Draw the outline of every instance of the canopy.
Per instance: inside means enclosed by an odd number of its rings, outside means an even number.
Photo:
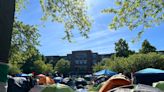
[[[101,75],[106,75],[111,76],[116,74],[118,73],[105,69],[100,71],[99,71],[93,74],[98,76]]]
[[[148,68],[141,70],[135,73],[138,74],[142,74],[155,73],[164,73],[164,70],[157,69],[153,68]]]
[[[164,70],[157,69],[151,68],[148,68],[141,70],[135,73],[135,76],[134,74],[136,81],[134,81],[138,84],[139,82],[141,84],[152,85],[152,83],[160,81],[164,81],[164,76],[163,78],[164,74]]]

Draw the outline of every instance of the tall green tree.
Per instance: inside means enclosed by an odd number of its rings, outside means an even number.
[[[120,40],[119,38],[119,41],[115,43],[115,46],[116,56],[121,57],[127,57],[129,54],[129,47],[127,42],[126,44],[126,40],[125,40],[121,38]]]
[[[153,25],[158,25],[162,23],[164,20],[164,1],[162,0],[115,0],[115,4],[117,5],[115,8],[111,7],[112,8],[105,9],[101,12],[109,14],[114,14],[114,16],[113,21],[109,24],[109,28],[117,30],[118,29],[123,27],[127,27],[129,30],[133,30],[139,27],[143,27],[142,28],[139,32],[138,34],[139,38],[141,35],[145,30],[146,29],[155,26]]]
[[[56,63],[55,70],[58,71],[60,73],[64,74],[68,74],[70,71],[70,61],[64,60],[65,59],[61,59]]]
[[[156,48],[150,44],[148,40],[144,40],[143,44],[142,42],[142,47],[139,51],[140,53],[144,53],[145,54],[151,52],[155,52],[156,50]]]
[[[22,23],[24,22],[16,21],[15,20],[13,27],[12,39],[11,40],[11,45],[9,57],[9,63],[14,64],[20,63],[24,63],[24,61],[32,56],[37,54],[38,52],[36,48],[39,44],[38,38],[40,37],[40,36],[36,27],[32,25],[24,24]]]
[[[39,51],[37,51],[37,54],[30,57],[31,58],[26,59],[24,63],[22,65],[20,69],[25,73],[29,73],[34,72],[38,74],[42,73],[46,74],[49,73],[53,73],[54,70],[52,64],[46,63],[44,62],[46,61],[44,56],[39,53]]]
[[[63,23],[65,27],[65,31],[66,35],[64,38],[70,40],[70,39],[73,35],[71,31],[72,29],[77,28],[83,36],[87,37],[87,33],[88,33],[91,26],[91,24],[86,13],[86,7],[84,3],[85,0],[40,0],[40,3],[42,7],[43,12],[43,16],[42,20],[51,19],[49,20],[60,22],[58,23]],[[9,52],[11,43],[12,31],[14,19],[15,7],[17,12],[18,11],[19,11],[26,6],[26,2],[30,1],[28,0],[1,0],[0,3],[0,30],[1,28],[0,35],[0,43],[2,43],[0,46],[0,64],[1,68],[0,71],[1,73],[0,78],[0,82],[6,82],[7,78],[8,67],[7,64],[9,60]],[[5,92],[5,88],[4,86],[0,86],[2,90],[2,92]]]
[[[22,64],[21,68],[24,73],[29,73],[34,72],[36,67],[34,66],[34,62],[40,60],[38,61],[43,61],[44,62],[41,55],[40,55],[38,51],[37,54],[32,56],[25,60],[26,61]]]

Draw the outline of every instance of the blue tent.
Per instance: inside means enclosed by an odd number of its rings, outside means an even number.
[[[138,74],[142,74],[155,73],[164,73],[164,70],[157,69],[151,68],[148,68],[141,70],[135,73]]]
[[[28,77],[30,75],[26,74],[22,73],[23,74],[16,74],[17,77]]]
[[[97,76],[102,75],[106,75],[111,76],[116,74],[118,73],[105,69],[100,71],[99,71],[93,74]]]

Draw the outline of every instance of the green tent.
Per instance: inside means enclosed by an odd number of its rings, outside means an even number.
[[[49,86],[48,86],[45,88],[44,88],[42,92],[74,92],[73,89],[66,85],[60,84],[54,84]]]

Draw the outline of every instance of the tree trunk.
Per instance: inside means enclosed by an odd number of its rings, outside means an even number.
[[[11,43],[12,29],[14,20],[15,4],[15,0],[0,0],[0,92],[4,92],[6,91],[4,87],[7,80],[8,67],[7,63],[8,65],[8,59],[10,48]]]

